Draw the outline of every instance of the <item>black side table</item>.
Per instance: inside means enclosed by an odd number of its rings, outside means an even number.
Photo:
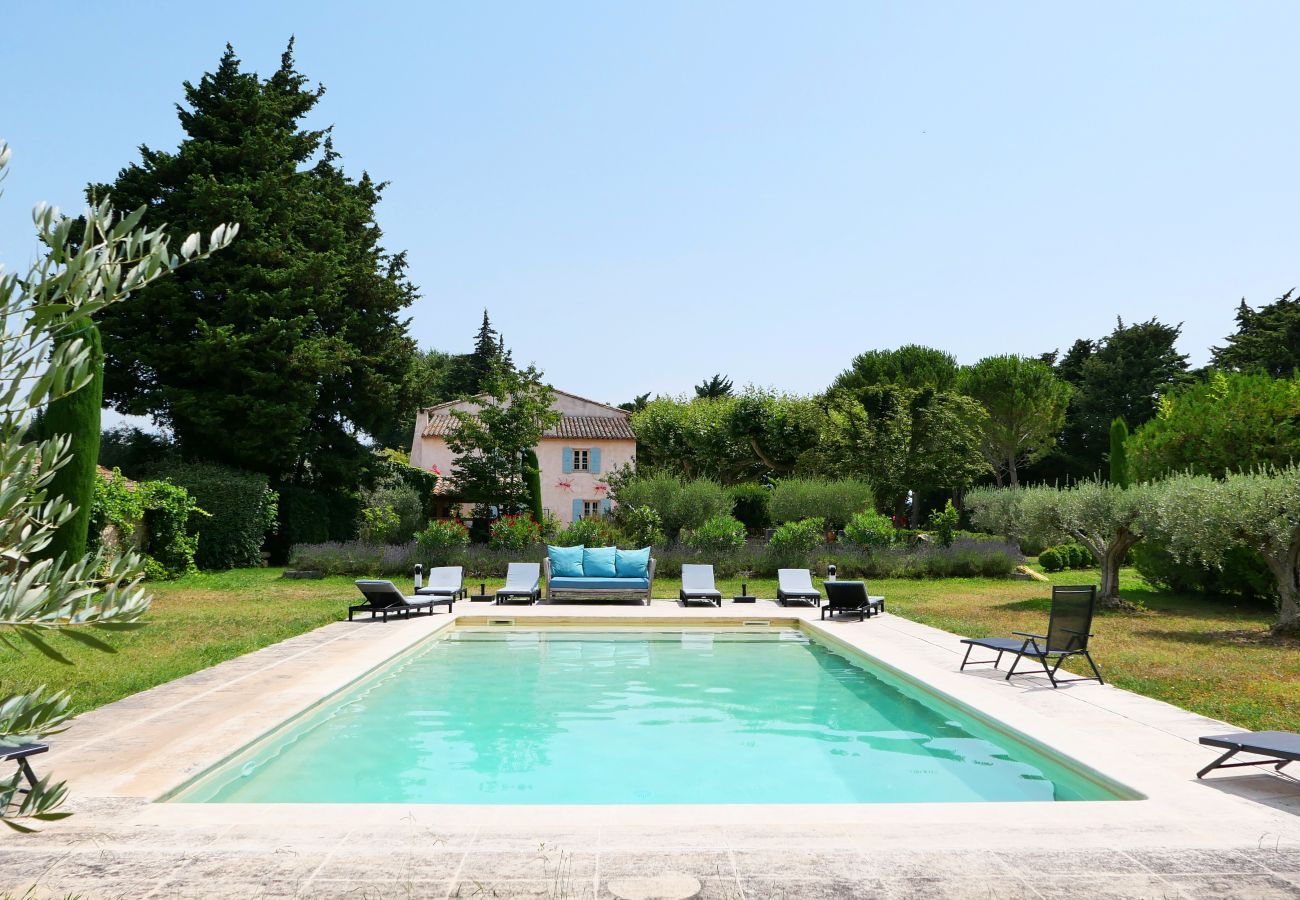
[[[742,591],[740,596],[733,597],[733,602],[738,603],[755,603],[757,598],[754,596],[748,595],[747,584],[742,583]]]

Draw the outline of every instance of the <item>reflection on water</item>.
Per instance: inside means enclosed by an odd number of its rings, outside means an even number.
[[[1114,795],[1053,760],[991,730],[884,673],[861,667],[792,631],[772,633],[678,632],[600,634],[502,629],[461,631],[430,645],[207,779],[181,799],[242,802],[620,803],[801,803],[1115,799]]]

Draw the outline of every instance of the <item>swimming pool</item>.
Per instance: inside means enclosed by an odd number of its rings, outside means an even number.
[[[457,627],[429,639],[187,785],[171,798],[177,802],[543,804],[701,804],[1119,800],[1137,796],[1120,786],[944,699],[862,656],[842,654],[794,628],[594,627]]]

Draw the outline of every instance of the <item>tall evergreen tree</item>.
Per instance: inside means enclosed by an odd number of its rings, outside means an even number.
[[[1242,300],[1236,315],[1237,333],[1228,337],[1226,346],[1212,348],[1212,363],[1218,368],[1247,373],[1264,373],[1279,378],[1287,378],[1300,370],[1300,295],[1293,288],[1273,302],[1254,311]]]
[[[1181,327],[1166,325],[1154,319],[1128,326],[1120,319],[1111,334],[1098,341],[1083,339],[1076,341],[1056,365],[1056,374],[1075,388],[1055,452],[1034,469],[1035,479],[1049,481],[1095,477],[1104,471],[1110,442],[1110,422],[1122,416],[1132,429],[1155,417],[1161,395],[1187,381],[1187,357],[1175,348]]]
[[[708,399],[718,399],[732,396],[734,385],[731,379],[719,373],[707,379],[700,384],[695,386],[694,390],[697,398]]]
[[[324,94],[295,69],[292,40],[269,79],[244,70],[229,44],[215,71],[184,85],[185,103],[177,108],[185,137],[174,153],[141,147],[141,161],[122,170],[114,183],[90,186],[90,196],[112,195],[120,207],[148,206],[145,223],[166,226],[171,234],[208,230],[227,218],[239,218],[243,232],[229,252],[147,288],[107,311],[102,322],[106,363],[105,399],[120,412],[149,415],[172,429],[184,454],[266,473],[277,479],[353,488],[368,457],[361,437],[392,419],[400,403],[400,388],[414,350],[401,314],[416,296],[403,255],[386,252],[374,214],[384,186],[365,175],[356,181],[345,174],[326,131],[303,128],[302,122]]]
[[[491,324],[488,312],[485,308],[481,326],[476,334],[473,352],[455,359],[448,377],[447,388],[449,395],[456,397],[473,397],[487,390],[498,369],[503,368],[514,370],[512,354],[505,347],[504,338]]]
[[[1129,433],[1127,426],[1123,417],[1116,417],[1110,427],[1110,448],[1108,456],[1109,474],[1109,482],[1123,488],[1127,488],[1131,481],[1130,468],[1127,450],[1127,444]]]

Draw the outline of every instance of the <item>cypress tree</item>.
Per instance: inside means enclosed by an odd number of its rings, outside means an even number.
[[[1129,434],[1125,421],[1123,417],[1116,417],[1112,422],[1110,427],[1109,472],[1109,479],[1111,483],[1123,488],[1129,487],[1131,480],[1131,476],[1126,444]]]
[[[230,250],[144,289],[105,312],[101,320],[106,356],[105,390],[109,403],[121,413],[149,415],[172,429],[184,456],[264,473],[276,480],[348,492],[354,490],[371,459],[363,437],[400,416],[403,384],[414,350],[401,314],[417,295],[407,278],[404,254],[385,251],[374,211],[385,184],[344,174],[327,130],[303,127],[325,91],[296,70],[291,43],[269,78],[245,70],[229,45],[215,70],[185,87],[185,101],[177,110],[185,137],[173,152],[142,148],[140,160],[122,170],[112,184],[90,186],[88,194],[113,197],[121,208],[148,207],[145,224],[166,227],[173,238],[235,218],[242,226]]]
[[[523,453],[523,459],[525,486],[528,508],[535,522],[541,525],[543,520],[543,511],[540,472],[540,467],[536,452],[532,449],[525,449]]]
[[[70,457],[55,474],[48,489],[50,496],[61,496],[76,508],[75,515],[56,530],[44,553],[50,560],[64,553],[68,560],[85,556],[96,481],[100,439],[100,415],[103,392],[104,358],[99,331],[92,322],[60,337],[62,341],[70,341],[79,338],[87,342],[90,350],[91,380],[76,391],[53,400],[45,410],[41,426],[45,439],[65,435],[70,438]]]

